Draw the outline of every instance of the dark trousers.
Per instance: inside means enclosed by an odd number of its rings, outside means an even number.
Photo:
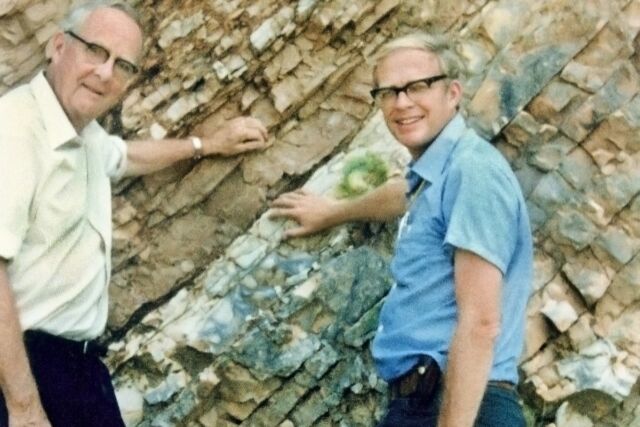
[[[484,395],[474,427],[525,427],[525,421],[516,391],[489,384]],[[436,427],[441,399],[441,393],[437,393],[427,401],[416,396],[401,397],[391,400],[386,415],[377,427]]]
[[[96,347],[35,331],[26,331],[25,342],[32,371],[38,387],[42,404],[53,427],[124,427],[108,370],[101,360]],[[0,427],[6,427],[8,423],[7,408],[0,393]]]

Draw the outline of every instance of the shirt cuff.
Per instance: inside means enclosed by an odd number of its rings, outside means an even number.
[[[0,231],[0,258],[5,258],[3,259],[9,260],[13,259],[17,254],[19,250],[21,245],[21,241],[15,236],[7,232]]]
[[[120,157],[117,162],[114,169],[109,172],[109,176],[112,181],[117,181],[123,177],[127,169],[127,145],[123,139],[118,137],[113,136],[112,139],[114,145],[119,153]]]

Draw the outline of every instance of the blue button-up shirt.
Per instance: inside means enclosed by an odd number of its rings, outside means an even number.
[[[496,266],[503,274],[501,298],[501,328],[495,347],[490,379],[517,382],[517,364],[524,342],[525,311],[532,278],[532,241],[529,221],[524,199],[519,184],[508,163],[498,150],[466,126],[463,117],[456,115],[416,162],[412,163],[409,174],[409,208],[401,223],[391,268],[396,283],[388,295],[380,314],[380,323],[373,345],[373,353],[380,375],[388,381],[402,375],[417,363],[420,355],[430,355],[445,372],[450,343],[456,326],[457,306],[455,297],[453,256],[456,248],[471,251]]]

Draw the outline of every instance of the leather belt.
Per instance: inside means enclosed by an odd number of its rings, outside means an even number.
[[[439,389],[441,384],[441,372],[436,362],[428,356],[424,356],[416,366],[406,373],[389,383],[389,387],[392,399],[403,397],[418,397],[426,401],[430,399]],[[488,385],[516,392],[516,386],[512,382],[499,380],[489,380]]]
[[[28,349],[31,346],[45,346],[72,354],[94,355],[102,358],[107,353],[106,348],[95,341],[91,340],[77,341],[61,337],[37,330],[28,330],[23,333],[23,339]]]
[[[516,392],[516,385],[509,381],[495,380],[491,380],[487,382],[489,386],[493,386],[504,389]]]

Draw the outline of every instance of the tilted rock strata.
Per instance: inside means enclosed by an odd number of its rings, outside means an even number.
[[[241,114],[255,115],[268,125],[273,145],[267,150],[238,158],[189,161],[144,179],[126,181],[116,186],[114,204],[115,245],[109,358],[126,415],[146,425],[373,425],[385,406],[385,385],[374,372],[368,348],[383,295],[391,282],[384,267],[392,250],[393,226],[368,224],[342,227],[313,238],[281,243],[282,223],[266,219],[267,202],[281,192],[303,184],[324,194],[333,191],[346,157],[372,149],[403,165],[407,157],[386,148],[394,146],[369,98],[370,70],[365,58],[396,33],[414,28],[441,29],[460,38],[460,50],[471,72],[464,98],[470,122],[501,149],[513,166],[527,198],[536,243],[534,284],[528,310],[527,344],[522,359],[522,389],[539,420],[554,421],[557,426],[638,424],[639,322],[640,249],[638,156],[640,113],[637,38],[640,27],[640,1],[492,1],[386,0],[378,2],[333,0],[181,2],[140,0],[133,3],[141,10],[149,37],[143,73],[121,107],[104,118],[107,125],[129,137],[154,137],[207,133],[223,120]],[[42,46],[71,2],[14,0],[0,4],[0,93],[29,77],[43,63]]]

